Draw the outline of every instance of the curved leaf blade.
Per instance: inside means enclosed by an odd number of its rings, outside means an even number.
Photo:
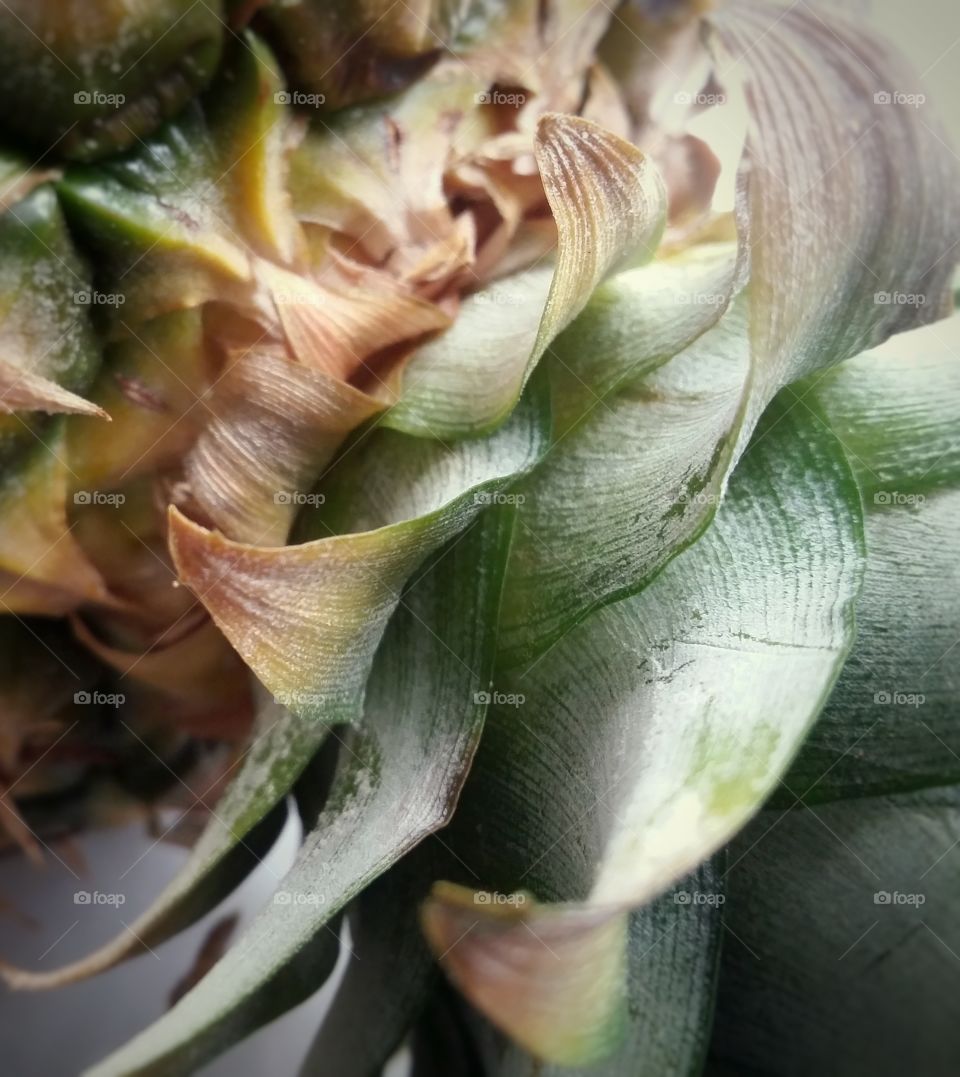
[[[203,528],[173,510],[171,516],[171,549],[180,576],[197,594],[226,636],[267,688],[307,720],[322,714],[325,721],[353,721],[360,705],[373,656],[389,618],[397,606],[404,583],[416,567],[475,518],[493,496],[535,463],[543,449],[543,395],[531,392],[505,425],[487,440],[459,442],[451,448],[383,430],[393,449],[388,457],[379,457],[370,482],[358,482],[348,506],[347,528],[359,524],[364,530],[336,534],[321,522],[319,528],[326,537],[287,547],[261,547],[235,542]]]
[[[654,253],[666,221],[666,191],[656,167],[634,146],[591,121],[575,116],[548,114],[539,120],[534,148],[545,192],[557,226],[558,242],[554,272],[536,267],[497,283],[468,298],[453,328],[418,352],[406,369],[400,402],[385,417],[386,425],[413,433],[438,437],[481,434],[499,425],[514,406],[531,372],[556,336],[579,315],[602,279],[629,263],[645,263]]]
[[[960,627],[960,456],[956,432],[960,424],[960,318],[955,317],[899,337],[836,368],[806,392],[798,386],[801,404],[816,409],[843,444],[863,494],[868,558],[864,585],[857,609],[858,641],[828,706],[787,777],[778,800],[790,804],[798,797],[809,803],[845,797],[891,793],[960,781],[960,733],[955,706],[960,686],[954,648]]]
[[[848,800],[786,812],[764,811],[731,848],[725,914],[735,938],[724,948],[712,1055],[737,1074],[774,1072],[792,1077],[818,1072],[859,1073],[890,1077],[913,1071],[936,1077],[954,1074],[960,1045],[955,1005],[960,934],[956,898],[960,876],[955,847],[960,839],[960,796],[956,787],[885,797]]]
[[[713,526],[698,543],[679,556],[639,596],[608,607],[580,625],[525,674],[514,674],[498,688],[522,706],[495,708],[461,807],[461,856],[470,857],[482,822],[481,854],[493,865],[502,846],[527,842],[528,867],[503,881],[511,889],[545,877],[541,861],[556,862],[547,878],[550,903],[478,901],[474,892],[441,885],[424,908],[424,925],[431,946],[454,981],[487,1016],[535,1055],[561,1064],[584,1063],[609,1050],[621,1019],[625,911],[650,900],[720,846],[753,814],[778,781],[830,690],[853,640],[853,603],[860,584],[863,555],[859,494],[839,443],[809,419],[775,407],[743,460]],[[551,790],[551,811],[542,805],[543,790]]]
[[[777,388],[826,364],[854,355],[893,334],[942,316],[960,233],[960,172],[933,119],[892,101],[891,90],[913,85],[917,79],[894,51],[858,25],[831,13],[828,22],[806,4],[783,8],[754,0],[733,0],[708,16],[722,45],[721,78],[735,71],[745,82],[750,121],[739,195],[738,226],[744,258],[749,259],[752,296],[751,338],[765,385]],[[762,411],[762,393],[755,404]]]
[[[498,509],[477,522],[463,538],[453,542],[407,593],[390,623],[370,679],[363,721],[351,741],[328,802],[274,899],[252,924],[247,934],[166,1016],[90,1072],[97,1074],[165,1074],[196,1066],[253,1027],[237,1021],[236,1014],[264,1004],[275,976],[306,947],[313,944],[342,907],[422,839],[449,819],[479,737],[486,707],[478,693],[491,674],[494,641],[489,629],[499,601],[503,562],[510,533],[509,513]]]

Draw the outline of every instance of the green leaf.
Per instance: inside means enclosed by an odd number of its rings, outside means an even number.
[[[0,463],[5,464],[24,446],[31,446],[51,422],[38,415],[16,415],[19,411],[72,412],[105,417],[101,410],[83,398],[97,373],[102,357],[90,315],[93,291],[89,269],[74,248],[52,186],[44,182],[0,213],[0,430]]]
[[[539,324],[554,273],[553,263],[520,272],[464,298],[453,325],[442,335],[420,348],[407,364],[402,376],[400,400],[384,415],[383,425],[415,435],[442,438],[487,433],[512,410],[529,367],[536,361],[532,355]]]
[[[451,449],[384,430],[375,435],[394,443],[384,447],[393,469],[388,473],[377,455],[379,485],[363,480],[340,522],[346,528],[371,525],[378,530],[318,540],[300,547],[246,548],[247,554],[269,568],[307,552],[306,571],[313,572],[326,556],[343,592],[339,603],[320,593],[317,618],[304,629],[300,621],[272,630],[266,616],[261,623],[249,606],[239,609],[227,635],[253,614],[253,627],[265,637],[290,642],[298,629],[307,633],[301,646],[311,649],[309,658],[290,666],[288,677],[273,679],[266,667],[253,666],[284,705],[266,709],[261,715],[250,752],[182,872],[169,885],[152,908],[132,925],[138,936],[156,944],[208,909],[211,892],[222,897],[223,861],[243,857],[236,846],[290,790],[337,722],[356,722],[362,706],[368,672],[385,624],[397,604],[406,575],[448,536],[453,535],[475,516],[512,474],[510,468],[528,466],[544,437],[545,402],[532,385],[528,398],[497,437]],[[237,580],[232,551],[244,549],[239,543],[229,544],[230,553],[219,563],[215,557],[226,541],[175,516],[173,550],[182,576],[194,585],[200,598],[215,611],[227,610]],[[40,979],[17,971],[17,986],[30,987],[82,978],[140,951],[134,936],[123,936],[83,961]],[[371,587],[384,589],[380,619],[374,623],[359,598]],[[420,512],[411,520],[395,522],[389,515]],[[359,452],[350,461],[359,467],[371,458]],[[295,603],[278,606],[284,616],[296,613]],[[276,595],[271,593],[270,617],[278,614]],[[385,520],[370,521],[373,508],[386,514]],[[340,616],[339,637],[333,633],[333,616]],[[383,582],[386,572],[393,572],[392,590]],[[206,555],[206,576],[196,567]],[[341,642],[354,632],[353,645]],[[344,549],[355,561],[342,560]]]
[[[439,979],[437,968],[418,926],[418,908],[445,859],[440,842],[426,841],[364,890],[348,910],[351,951],[341,982],[300,1070],[302,1077],[334,1072],[340,1077],[365,1077],[381,1071],[429,1000],[430,990]]]
[[[735,243],[709,241],[616,275],[598,287],[582,314],[561,334],[551,351],[555,384],[555,430],[558,435],[566,432],[594,402],[638,380],[689,347],[716,324],[744,283],[737,276]]]
[[[237,1013],[253,1012],[270,993],[274,979],[313,940],[326,934],[327,923],[356,895],[428,834],[448,821],[478,741],[486,707],[479,692],[492,670],[494,640],[487,627],[495,618],[510,530],[509,512],[488,513],[468,533],[450,544],[405,596],[386,633],[368,685],[363,721],[348,742],[329,800],[273,901],[214,969],[161,1020],[91,1072],[99,1074],[165,1074],[193,1068],[257,1024],[238,1021]]]
[[[718,365],[725,383],[712,408],[706,399],[697,425],[688,424],[688,407],[671,422],[660,405],[652,422],[645,405],[636,407],[628,422],[604,411],[588,377],[578,377],[575,357],[561,356],[560,439],[524,492],[503,626],[506,663],[528,663],[591,610],[639,588],[708,524],[734,462],[747,445],[760,415],[781,388],[909,327],[938,317],[954,262],[950,252],[960,241],[960,180],[951,154],[913,109],[898,106],[883,114],[873,99],[877,80],[908,78],[891,54],[841,21],[829,31],[812,11],[793,9],[783,13],[749,0],[736,0],[711,17],[726,50],[737,56],[723,67],[727,77],[737,67],[745,80],[752,127],[740,173],[742,196],[738,212],[740,276],[749,273],[749,311],[735,311],[690,347],[701,352],[726,338],[736,317],[748,317],[742,349],[748,352],[738,412],[730,415],[733,375],[728,364]],[[664,447],[662,454],[634,452],[644,429]],[[606,339],[579,339],[578,352],[606,346]],[[614,323],[624,318],[624,303],[601,314]],[[837,94],[845,108],[825,107],[823,93]],[[676,500],[681,491],[698,499],[693,508]],[[713,386],[712,370],[695,384]],[[860,137],[850,145],[851,125]]]
[[[534,148],[546,196],[557,224],[558,242],[555,268],[551,279],[545,269],[536,267],[494,284],[467,298],[456,322],[447,333],[418,352],[405,370],[400,402],[387,414],[386,423],[398,429],[440,437],[484,433],[499,424],[513,408],[533,368],[558,334],[578,316],[603,278],[628,264],[649,261],[662,235],[666,216],[666,193],[658,171],[635,146],[591,122],[578,117],[549,114],[539,120]]]
[[[956,787],[887,797],[857,799],[784,812],[765,810],[731,847],[724,918],[731,931],[725,942],[713,1046],[713,1055],[733,1072],[804,1077],[815,1072],[893,1077],[912,1072],[938,1077],[955,1074],[960,1043],[955,1004],[960,956],[960,926],[956,897],[960,883],[960,798]]]
[[[863,591],[857,605],[857,644],[826,710],[790,772],[777,799],[786,806],[799,796],[810,802],[858,795],[888,793],[960,781],[960,732],[956,704],[960,685],[955,648],[960,626],[960,460],[956,431],[960,425],[960,377],[956,357],[960,336],[960,318],[955,317],[899,337],[836,368],[811,387],[797,387],[799,406],[817,408],[844,446],[863,493],[868,557]]]
[[[51,413],[74,413],[90,426],[102,426],[107,414],[86,397],[101,365],[100,346],[90,314],[94,294],[89,268],[76,252],[52,186],[29,175],[14,158],[2,161],[5,179],[12,181],[11,201],[0,214],[0,508],[0,575],[4,576],[2,608],[15,613],[61,614],[84,600],[105,601],[107,589],[69,532],[66,501],[72,478],[65,442],[65,418]]]
[[[634,1077],[638,1074],[698,1075],[709,1043],[720,951],[721,918],[724,896],[718,870],[708,861],[669,893],[630,914],[627,941],[626,1014],[623,1041],[608,1059],[581,1068],[545,1064],[522,1051],[486,1022],[474,1021],[487,1077]]]
[[[747,307],[744,298],[680,354],[648,376],[640,347],[627,348],[617,327],[630,327],[627,312],[639,296],[617,278],[617,300],[588,319],[609,320],[610,329],[595,338],[604,351],[580,351],[579,326],[574,326],[570,351],[558,341],[560,363],[550,365],[556,411],[563,427],[537,470],[515,490],[519,503],[517,536],[511,557],[501,625],[502,667],[528,665],[588,614],[620,596],[636,592],[681,549],[696,538],[717,511],[740,431],[749,366],[746,332]],[[602,399],[595,396],[579,373],[579,367],[602,368],[613,387]],[[652,361],[662,358],[661,337],[651,336]],[[636,363],[640,375],[632,381],[629,373]],[[667,318],[670,306],[665,302],[659,311]]]
[[[955,434],[960,415],[960,363],[956,362],[960,341],[960,316],[953,317],[895,337],[881,347],[852,358],[822,376],[796,386],[796,395],[803,400],[809,390],[810,405],[819,409],[844,446],[862,490],[868,511],[903,505],[923,505],[922,499],[904,497],[955,488],[960,477],[960,444]]]
[[[92,166],[74,166],[57,186],[65,211],[85,242],[96,252],[105,289],[124,298],[113,319],[116,331],[173,310],[198,305],[206,300],[248,296],[253,284],[252,254],[285,262],[294,256],[296,233],[281,180],[287,119],[275,96],[280,85],[273,56],[251,35],[233,43],[230,59],[207,94],[126,155]]]
[[[0,973],[13,988],[30,990],[57,987],[88,978],[159,945],[195,922],[228,896],[269,849],[280,830],[286,814],[281,803],[330,731],[328,725],[300,721],[277,705],[269,702],[260,710],[248,752],[186,862],[149,907],[122,934],[76,962],[50,971],[38,972],[3,964]]]
[[[545,440],[546,403],[540,386],[533,385],[509,421],[488,439],[459,442],[452,447],[383,430],[346,456],[340,479],[349,491],[344,514],[331,528],[327,508],[307,520],[324,537],[293,546],[261,547],[234,542],[196,525],[174,510],[171,515],[171,550],[181,579],[192,588],[233,645],[267,688],[303,717],[350,723],[357,717],[374,653],[404,584],[416,567],[466,526],[520,474],[531,467],[540,456]],[[342,502],[331,492],[332,506]]]
[[[819,367],[856,354],[895,333],[942,316],[955,260],[951,252],[960,238],[960,171],[932,116],[891,98],[919,81],[894,50],[871,35],[860,20],[854,24],[831,12],[828,22],[807,5],[783,7],[756,0],[732,0],[709,15],[721,44],[720,77],[744,80],[750,123],[739,191],[738,224],[743,257],[749,260],[752,298],[751,345],[756,354],[758,387],[779,387]],[[754,397],[754,415],[765,405],[763,388]]]
[[[839,443],[813,420],[778,405],[770,411],[735,476],[711,530],[670,564],[641,594],[595,613],[525,672],[504,677],[456,822],[458,854],[490,873],[504,856],[523,870],[498,872],[492,879],[504,892],[531,885],[547,902],[485,900],[463,888],[440,883],[423,916],[428,939],[454,981],[489,1018],[538,1057],[564,1064],[585,1063],[611,1050],[622,1023],[625,913],[663,891],[735,834],[774,787],[829,693],[853,640],[853,605],[862,577],[863,544],[859,494]]]

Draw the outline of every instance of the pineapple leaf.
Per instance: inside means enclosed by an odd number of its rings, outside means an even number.
[[[175,463],[192,442],[208,412],[200,399],[207,385],[207,351],[204,345],[200,310],[178,311],[146,323],[129,339],[105,345],[101,369],[89,392],[92,401],[111,416],[110,426],[75,420],[67,422],[67,449],[74,487],[83,490],[106,490]]]
[[[572,329],[569,348],[564,340],[557,342],[558,361],[547,363],[554,391],[554,407],[561,425],[541,466],[517,488],[519,503],[517,538],[512,551],[502,615],[500,665],[504,668],[531,663],[585,615],[619,596],[635,592],[680,549],[694,539],[713,517],[729,470],[737,438],[749,368],[744,299],[686,349],[645,379],[641,348],[627,349],[615,327],[625,324],[625,307],[639,296],[616,278],[615,303],[590,310],[589,322],[611,326],[594,338],[602,352],[584,349],[579,329]],[[603,368],[614,387],[599,399],[580,375],[580,367]],[[649,338],[654,361],[661,356],[662,335]],[[669,302],[659,312],[670,318]]]
[[[960,685],[954,650],[960,618],[960,454],[956,432],[960,425],[960,316],[903,335],[837,368],[800,398],[819,408],[843,444],[863,492],[868,559],[863,591],[857,605],[858,641],[827,708],[792,768],[777,799],[787,806],[801,796],[807,803],[857,795],[890,793],[960,781],[960,728],[955,702]]]
[[[558,245],[552,280],[544,268],[535,268],[483,290],[466,301],[465,309],[449,332],[423,349],[411,362],[404,378],[400,403],[386,416],[387,424],[406,431],[443,437],[482,433],[498,425],[513,408],[533,368],[559,333],[577,317],[603,279],[625,265],[650,261],[662,234],[666,216],[666,192],[657,168],[633,145],[584,118],[548,114],[538,124],[535,152],[545,193],[557,225]],[[498,365],[490,369],[491,355]]]
[[[109,419],[109,415],[91,402],[63,388],[55,382],[0,359],[0,412],[7,413],[36,410],[52,413],[75,413]]]
[[[136,325],[166,312],[229,296],[246,295],[254,283],[250,252],[282,262],[293,257],[296,233],[281,175],[289,120],[276,97],[280,85],[271,54],[249,34],[233,45],[232,60],[206,95],[160,129],[148,142],[139,141],[127,155],[98,164],[71,167],[57,186],[62,204],[85,244],[98,254],[105,289],[124,298],[113,314],[116,325]]]
[[[102,410],[81,396],[88,391],[101,362],[96,334],[90,317],[92,286],[90,270],[74,249],[52,185],[43,182],[0,213],[0,421],[0,454],[6,455],[17,444],[34,444],[29,432],[39,433],[45,423],[34,416],[15,417],[11,413],[21,411],[71,412],[106,417]]]
[[[0,606],[5,612],[60,614],[84,600],[100,601],[108,598],[103,581],[84,555],[69,528],[67,501],[73,478],[67,452],[65,416],[45,413],[71,413],[87,426],[103,427],[104,410],[86,397],[101,365],[101,354],[90,310],[94,295],[90,269],[75,250],[53,187],[47,182],[36,185],[26,178],[15,159],[5,158],[2,163],[16,193],[30,192],[4,208],[0,216],[0,509],[0,580],[4,581]]]
[[[516,478],[536,462],[545,445],[548,404],[541,386],[534,384],[508,422],[488,439],[458,442],[452,447],[383,430],[346,455],[343,479],[351,494],[345,519],[337,520],[337,534],[327,521],[326,506],[310,517],[321,537],[294,546],[260,547],[233,542],[194,523],[174,510],[171,515],[171,547],[179,575],[196,593],[230,641],[269,690],[303,718],[348,723],[357,717],[374,652],[389,618],[400,600],[400,589],[417,566],[460,531]]]
[[[870,38],[840,22],[838,36],[804,8],[781,12],[750,0],[736,0],[714,16],[728,72],[744,67],[751,127],[739,175],[739,277],[749,273],[748,368],[743,369],[740,411],[730,417],[728,392],[718,395],[707,438],[694,450],[638,456],[610,408],[604,410],[588,381],[580,387],[579,412],[572,378],[566,373],[569,402],[558,407],[566,432],[527,486],[517,531],[521,538],[511,564],[502,632],[506,663],[529,662],[591,610],[640,587],[708,524],[732,466],[749,441],[760,415],[781,388],[901,331],[940,317],[953,264],[947,254],[960,240],[960,173],[940,137],[908,107],[877,114],[881,78],[908,80],[896,58]],[[584,471],[578,453],[595,460],[600,427],[613,431],[598,477]],[[649,421],[648,408],[662,406],[657,399],[636,406],[631,431]],[[684,408],[670,431],[678,440],[691,433]],[[610,528],[594,526],[598,505],[617,518]],[[577,340],[578,351],[607,346],[607,336]],[[845,108],[824,107],[821,94],[828,91],[844,100]],[[704,351],[724,332],[719,329],[692,345]],[[621,512],[624,499],[633,499],[633,513]],[[602,313],[612,319],[624,316],[614,308]],[[860,137],[850,146],[850,123]],[[576,358],[562,360],[576,374]]]
[[[543,1063],[520,1049],[473,1011],[469,1015],[484,1063],[485,1077],[635,1077],[640,1074],[698,1074],[708,1047],[721,947],[721,916],[725,897],[719,870],[720,856],[717,865],[708,860],[674,890],[630,914],[627,943],[627,1012],[624,1038],[617,1051],[608,1058],[580,1068]]]
[[[893,497],[893,493],[920,495],[957,487],[960,476],[960,440],[955,436],[960,416],[960,314],[896,337],[880,347],[859,355],[821,377],[797,385],[796,392],[801,399],[809,388],[811,403],[819,409],[844,446],[863,493],[865,505],[870,512],[895,504],[924,505],[921,498]]]
[[[584,416],[585,403],[599,403],[622,386],[632,384],[686,349],[715,325],[743,286],[736,274],[736,245],[728,242],[704,243],[616,275],[597,289],[584,311],[556,341],[549,355],[554,367],[554,432],[559,439]],[[589,385],[593,398],[583,391]]]
[[[942,1000],[955,998],[960,937],[956,898],[960,881],[960,791],[954,787],[891,796],[858,798],[789,811],[765,810],[731,847],[725,913],[732,935],[724,950],[712,1052],[734,1074],[779,1072],[791,1077],[821,1072],[897,1076],[915,1071],[929,1077],[953,1077],[960,1052],[960,1033],[954,1008]]]
[[[103,580],[73,535],[67,512],[67,500],[71,482],[66,456],[65,417],[57,417],[42,436],[26,445],[17,466],[0,477],[0,573],[9,574],[10,583],[4,585],[0,608],[13,613],[63,613],[84,600],[109,604],[113,601]]]
[[[235,360],[216,384],[206,425],[185,458],[185,471],[194,498],[207,518],[232,539],[270,546],[282,546],[315,476],[328,465],[346,434],[380,412],[383,406],[370,396],[331,376],[259,349]],[[269,453],[262,452],[267,443],[272,447]]]
[[[381,1071],[427,1003],[430,991],[440,980],[437,967],[418,927],[418,909],[437,874],[448,871],[452,860],[440,842],[427,840],[374,882],[353,902],[348,915],[352,951],[336,993],[301,1068],[302,1077],[334,1072],[339,1077],[365,1077]],[[402,968],[402,978],[395,975]]]
[[[889,335],[942,317],[953,265],[948,253],[960,238],[960,170],[933,118],[890,102],[890,89],[913,86],[918,78],[894,51],[862,26],[831,15],[829,26],[807,5],[783,7],[756,0],[732,0],[709,15],[719,37],[721,77],[743,78],[751,120],[739,183],[738,227],[743,258],[749,260],[752,297],[751,344],[757,358],[758,391],[753,401],[754,415],[765,407],[763,387],[778,388],[811,371],[881,343]]]
[[[278,807],[328,735],[330,726],[298,720],[274,702],[267,702],[260,711],[250,746],[239,769],[183,867],[144,913],[137,917],[128,930],[84,958],[69,965],[41,973],[2,963],[0,973],[12,987],[30,990],[57,987],[91,977],[164,942],[196,921],[229,895],[271,845],[286,815]]]
[[[504,889],[529,888],[547,900],[485,901],[466,888],[440,884],[423,912],[425,932],[448,973],[474,1004],[534,1055],[563,1064],[582,1064],[610,1051],[622,1029],[625,912],[664,891],[736,832],[777,783],[834,683],[853,638],[853,603],[860,584],[864,552],[859,494],[840,444],[810,418],[778,402],[767,415],[710,530],[666,568],[641,594],[595,613],[525,672],[504,679],[455,822],[456,851],[475,872],[494,876]]]
[[[443,334],[418,349],[403,370],[400,398],[384,417],[383,425],[403,432],[424,437],[448,438],[484,434],[503,420],[515,404],[524,378],[534,363],[533,348],[554,272],[553,264],[540,265],[504,279],[464,298],[454,324]]]
[[[434,444],[383,430],[380,435],[394,440],[390,455],[395,471],[379,476],[393,499],[392,510],[424,513],[411,520],[337,540],[330,537],[311,544],[312,549],[345,548],[359,558],[352,573],[344,561],[332,561],[347,599],[375,586],[385,590],[380,626],[353,620],[350,606],[341,606],[340,634],[363,632],[350,647],[335,637],[329,618],[314,622],[308,645],[321,644],[317,651],[291,668],[295,679],[270,682],[267,671],[261,675],[276,694],[275,703],[262,709],[248,754],[188,861],[150,909],[133,922],[132,930],[79,962],[44,975],[8,968],[6,977],[22,988],[45,987],[84,978],[141,952],[138,937],[155,946],[207,911],[227,890],[235,862],[246,859],[240,849],[254,842],[248,835],[288,793],[335,724],[357,720],[371,661],[387,618],[399,601],[405,576],[441,544],[436,536],[455,534],[490,501],[492,493],[511,477],[510,467],[527,467],[544,441],[547,404],[544,393],[532,384],[526,401],[495,439],[446,450]],[[208,543],[212,558],[227,541],[175,517],[174,527],[181,529],[173,545],[182,577],[193,584],[202,600],[213,607],[236,576],[232,558],[214,564],[209,577],[187,571],[182,559],[203,556],[191,543]],[[354,498],[347,527],[360,525],[371,509],[362,497]],[[250,549],[265,560],[307,550],[307,546]],[[294,626],[272,627],[265,621],[258,628],[274,640],[291,639]],[[395,573],[392,592],[382,581],[387,571]],[[317,668],[339,660],[336,674]],[[237,623],[243,629],[249,606]],[[501,480],[483,479],[500,471]],[[296,612],[291,603],[283,614]],[[465,486],[470,489],[448,500]]]
[[[411,247],[418,252],[444,234],[453,221],[443,190],[445,165],[452,148],[461,134],[460,123],[467,116],[482,134],[486,126],[476,120],[476,96],[483,83],[461,64],[436,69],[392,100],[347,108],[316,119],[291,157],[289,185],[295,216],[306,225],[332,229],[355,237],[376,263],[385,260],[395,250]],[[413,263],[404,262],[404,269],[414,269]]]
[[[363,720],[349,740],[327,804],[270,906],[264,909],[249,930],[198,985],[153,1026],[91,1072],[102,1075],[179,1073],[192,1068],[257,1026],[259,1012],[285,968],[305,946],[325,937],[330,920],[373,879],[449,818],[478,741],[486,708],[482,691],[492,672],[494,641],[486,627],[495,620],[512,520],[510,508],[498,506],[446,547],[432,565],[411,587],[388,627],[368,685]],[[320,986],[318,978],[303,989]]]

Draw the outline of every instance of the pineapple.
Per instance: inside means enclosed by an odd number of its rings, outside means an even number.
[[[412,1048],[414,1072],[647,1074],[955,1071],[960,1049],[949,1004],[958,980],[950,859],[960,824],[956,670],[960,382],[950,288],[960,237],[957,164],[908,67],[862,26],[802,4],[561,0],[225,3],[11,0],[0,9],[0,337],[1,817],[5,842],[40,862],[76,829],[146,817],[175,802],[199,826],[183,869],[116,939],[62,968],[0,966],[14,990],[71,985],[158,946],[224,901],[275,840],[289,804],[304,826],[297,859],[248,930],[216,961],[219,939],[168,1013],[89,1072],[104,1074],[186,1074],[312,994],[332,973],[348,922],[350,957],[302,1072],[359,1076],[379,1072],[401,1043]]]

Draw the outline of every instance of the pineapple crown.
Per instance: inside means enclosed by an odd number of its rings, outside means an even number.
[[[916,83],[897,55],[862,27],[801,5],[541,2],[48,3],[10,1],[0,13],[0,381],[1,778],[9,839],[40,860],[45,839],[175,805],[202,822],[183,869],[129,928],[87,957],[50,972],[0,965],[9,984],[25,990],[74,983],[158,945],[211,911],[266,852],[292,806],[303,824],[302,846],[271,904],[167,1014],[94,1070],[98,1074],[185,1073],[309,995],[332,973],[343,915],[355,948],[305,1071],[373,1073],[411,1030],[426,1060],[457,1013],[495,1073],[519,1073],[534,1060],[611,1072],[694,1072],[705,1050],[723,923],[770,943],[746,882],[732,922],[722,880],[774,805],[830,801],[837,832],[880,827],[872,798],[905,793],[903,812],[956,819],[956,796],[922,791],[958,781],[951,675],[938,656],[960,619],[956,596],[938,593],[955,548],[960,400],[950,288],[960,228],[957,168],[939,127],[903,89]],[[853,751],[875,726],[909,744],[909,774],[875,740]],[[933,700],[921,732],[896,727],[907,696]],[[726,1049],[738,1059],[736,990],[721,996]],[[930,559],[909,588],[895,573],[906,550]],[[466,1003],[430,978],[437,960]],[[399,954],[408,980],[389,1002]]]

